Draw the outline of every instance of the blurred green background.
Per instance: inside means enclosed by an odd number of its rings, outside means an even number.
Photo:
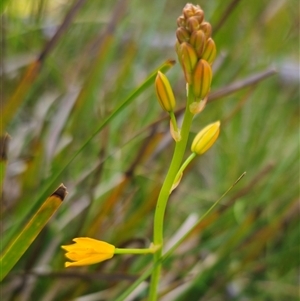
[[[68,300],[87,301],[114,300],[140,275],[151,261],[151,256],[116,256],[111,260],[94,266],[72,269],[64,269],[64,255],[59,245],[70,243],[73,237],[88,236],[109,242],[119,247],[146,247],[151,243],[153,215],[157,196],[170,162],[173,146],[169,136],[169,124],[156,99],[154,86],[149,87],[83,147],[106,117],[154,70],[167,59],[177,59],[174,48],[176,21],[186,2],[158,0],[148,1],[102,1],[6,0],[1,3],[1,106],[13,103],[4,120],[4,129],[10,136],[6,165],[1,203],[1,250],[5,248],[13,236],[24,227],[29,216],[40,206],[44,196],[52,192],[62,181],[70,193],[56,214],[1,284],[1,300]],[[179,228],[189,229],[193,220],[201,216],[245,170],[247,175],[222,201],[215,211],[205,219],[164,265],[159,300],[257,300],[266,301],[299,300],[299,27],[299,1],[293,0],[229,1],[212,0],[197,2],[204,10],[206,19],[212,24],[213,34],[218,50],[209,102],[205,110],[194,119],[191,138],[205,125],[216,120],[221,120],[222,130],[216,145],[204,156],[194,161],[170,199],[166,216],[165,240],[167,244],[177,237]],[[177,63],[167,74],[174,89],[179,111],[185,104],[185,85],[181,67]],[[146,300],[146,290],[142,288],[127,300]],[[29,75],[29,67],[38,66],[38,70]],[[70,162],[77,151],[79,155]]]

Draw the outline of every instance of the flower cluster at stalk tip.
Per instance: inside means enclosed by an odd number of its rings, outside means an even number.
[[[212,28],[210,24],[204,20],[204,13],[200,6],[187,3],[183,10],[183,13],[177,20],[178,27],[176,33],[177,41],[175,47],[178,57],[178,59],[182,67],[185,76],[186,82],[192,86],[194,95],[198,101],[205,99],[209,92],[212,79],[212,73],[211,66],[216,56],[216,46],[211,36],[212,32]]]

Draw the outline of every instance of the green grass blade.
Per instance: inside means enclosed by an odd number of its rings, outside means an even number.
[[[67,193],[65,186],[61,184],[52,195],[48,197],[39,209],[16,238],[12,242],[9,246],[4,252],[0,259],[0,282],[4,278],[18,261],[35,239],[61,204],[65,197]]]

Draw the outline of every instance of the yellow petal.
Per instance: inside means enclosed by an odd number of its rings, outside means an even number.
[[[76,266],[82,266],[95,264],[106,260],[112,258],[114,254],[100,254],[98,255],[90,256],[90,257],[80,260],[72,262],[65,262],[65,267]]]
[[[65,255],[66,257],[75,262],[66,262],[65,265],[66,267],[73,266],[79,266],[92,264],[96,263],[112,258],[114,254],[115,250],[115,246],[105,242],[90,238],[86,237],[74,238],[73,240],[75,243],[70,245],[62,246],[61,247],[68,252]]]

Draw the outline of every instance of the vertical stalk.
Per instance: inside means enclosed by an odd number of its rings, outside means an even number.
[[[192,121],[194,115],[189,111],[189,106],[194,100],[194,98],[191,87],[189,84],[188,89],[187,103],[185,111],[183,122],[181,130],[181,140],[177,142],[169,169],[162,187],[159,195],[156,207],[154,219],[153,240],[154,245],[159,245],[160,249],[154,254],[154,263],[156,266],[152,272],[149,295],[149,301],[153,301],[157,300],[157,289],[160,276],[161,268],[161,263],[158,262],[162,256],[163,246],[163,238],[164,216],[167,203],[173,183],[181,164],[185,151]]]

